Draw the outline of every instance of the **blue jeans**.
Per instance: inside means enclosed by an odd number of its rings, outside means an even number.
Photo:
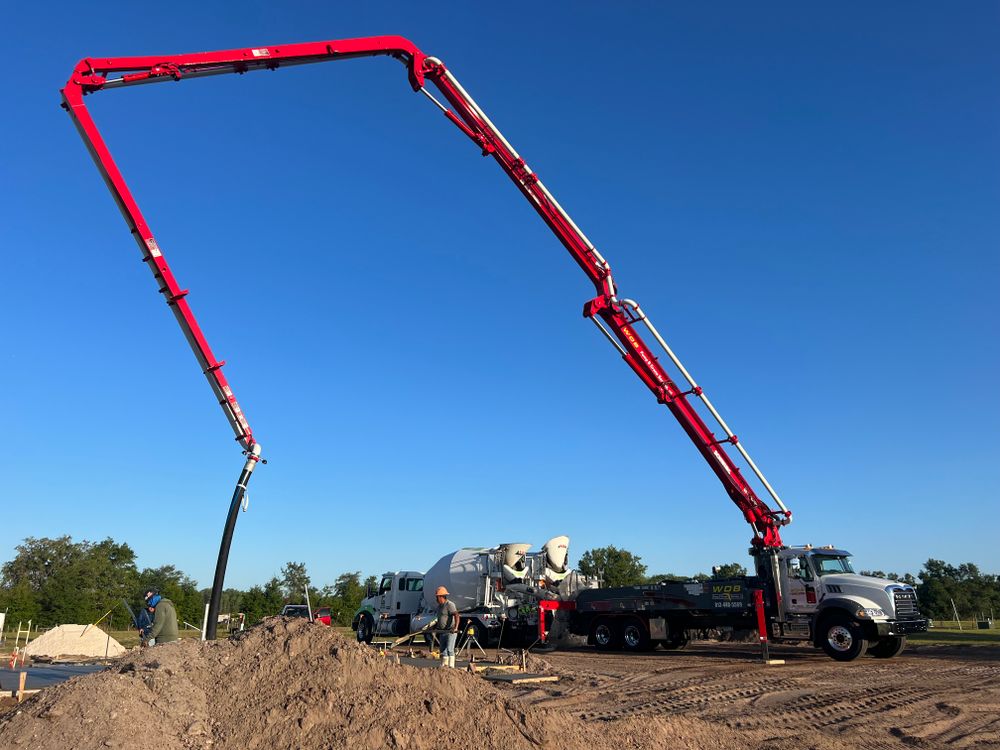
[[[441,656],[455,656],[455,649],[457,637],[457,633],[447,631],[449,632],[438,632],[438,640]]]

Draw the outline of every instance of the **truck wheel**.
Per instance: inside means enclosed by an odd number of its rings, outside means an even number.
[[[906,643],[906,638],[899,636],[889,636],[879,640],[869,647],[868,653],[874,657],[879,658],[893,658],[899,655],[905,649]]]
[[[680,650],[686,648],[690,642],[685,631],[679,631],[670,634],[667,640],[662,641],[663,647],[666,650]]]
[[[865,653],[868,645],[861,628],[856,622],[845,616],[837,616],[826,620],[821,630],[821,648],[834,660],[845,662],[852,661]]]
[[[622,628],[622,642],[625,650],[634,652],[651,650],[652,645],[650,640],[648,631],[641,620],[637,618],[629,618],[625,622]]]
[[[620,648],[620,636],[618,630],[613,622],[610,618],[599,618],[593,625],[591,636],[595,645],[598,650],[611,650]]]
[[[360,616],[358,621],[356,633],[358,642],[371,643],[374,636],[374,623],[370,615],[366,613]]]

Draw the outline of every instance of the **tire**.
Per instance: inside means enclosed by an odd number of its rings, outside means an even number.
[[[662,641],[663,650],[681,650],[687,647],[690,641],[687,630],[679,628],[679,624],[671,623],[668,632],[668,637]]]
[[[632,617],[625,620],[621,627],[621,640],[624,650],[635,652],[648,651],[655,647],[651,642],[648,630],[644,623],[638,618]]]
[[[591,635],[594,644],[598,650],[604,651],[617,649],[621,647],[621,641],[620,632],[611,618],[601,617],[596,620],[592,626]]]
[[[356,630],[357,641],[364,643],[371,643],[374,636],[374,622],[372,618],[369,614],[365,613],[359,617]]]
[[[906,643],[906,636],[888,636],[877,641],[868,648],[868,653],[875,658],[893,658],[899,655],[905,649]]]
[[[690,641],[685,632],[681,631],[672,635],[666,640],[662,642],[664,650],[680,650],[684,649],[689,645]]]
[[[865,653],[868,646],[861,627],[858,623],[843,614],[827,618],[820,629],[820,644],[825,653],[835,660],[843,662],[853,661]]]

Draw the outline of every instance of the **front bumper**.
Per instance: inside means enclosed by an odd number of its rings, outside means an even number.
[[[928,620],[924,618],[909,620],[893,620],[876,623],[878,636],[880,637],[893,636],[904,636],[913,633],[928,631]]]

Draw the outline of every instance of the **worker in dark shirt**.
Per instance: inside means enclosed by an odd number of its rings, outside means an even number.
[[[435,628],[438,632],[438,638],[442,662],[441,667],[455,667],[455,649],[459,624],[459,617],[457,608],[454,602],[448,600],[449,592],[444,586],[439,586],[436,590],[437,610],[438,616]]]

